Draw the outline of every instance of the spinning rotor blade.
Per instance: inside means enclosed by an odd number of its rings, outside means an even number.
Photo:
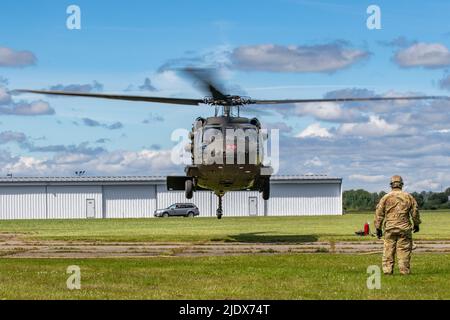
[[[248,104],[278,104],[301,103],[338,102],[356,102],[379,101],[385,101],[408,100],[450,100],[450,97],[446,96],[406,96],[404,97],[378,97],[356,98],[340,98],[318,99],[305,99],[283,100],[251,100]]]
[[[219,83],[215,69],[190,68],[185,68],[180,70],[184,74],[190,78],[195,80],[200,87],[201,90],[208,94],[211,94],[213,98],[218,99],[225,99],[227,95],[223,93],[221,87],[222,87]]]
[[[117,100],[135,101],[148,102],[154,102],[170,104],[189,105],[198,105],[204,103],[204,100],[200,99],[169,98],[165,97],[151,97],[145,96],[123,95],[111,94],[89,93],[74,92],[58,91],[36,90],[15,90],[16,92],[25,93],[30,93],[51,95],[68,96],[82,97],[99,98]]]

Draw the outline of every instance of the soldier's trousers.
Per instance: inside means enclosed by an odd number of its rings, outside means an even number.
[[[398,262],[400,273],[405,274],[410,274],[410,263],[412,248],[412,236],[411,231],[386,231],[384,237],[384,249],[382,262],[383,270],[384,274],[392,274],[395,262],[395,256],[397,255]]]

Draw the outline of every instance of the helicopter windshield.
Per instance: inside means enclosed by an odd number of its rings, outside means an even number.
[[[248,138],[249,137],[256,137],[257,133],[257,132],[256,128],[252,127],[242,128],[238,128],[228,127],[225,134],[235,136],[235,137],[239,137],[239,135],[244,134],[244,137]]]
[[[219,127],[209,127],[205,129],[203,136],[203,143],[209,144],[210,143],[216,138],[219,136],[221,136],[221,128]]]

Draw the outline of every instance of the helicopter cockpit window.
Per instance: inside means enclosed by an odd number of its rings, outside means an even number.
[[[208,127],[210,128],[206,128],[203,135],[203,143],[204,143],[208,144],[213,142],[215,138],[217,138],[221,136],[221,128],[219,127]]]
[[[227,131],[228,129],[231,130],[242,130],[247,133],[256,133],[256,128],[252,127],[244,128],[246,127],[242,128],[227,127]]]
[[[232,130],[231,131],[236,138],[240,137],[239,136],[239,135],[244,134],[244,138],[245,137],[247,141],[249,137],[254,138],[256,138],[257,134],[257,132],[256,128],[252,127],[248,128],[236,128],[228,127],[226,132],[228,132],[228,130]]]

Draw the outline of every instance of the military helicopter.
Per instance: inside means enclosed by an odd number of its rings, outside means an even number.
[[[295,103],[347,102],[411,100],[423,100],[450,99],[450,97],[442,96],[365,97],[353,98],[303,99],[265,100],[253,99],[245,96],[225,94],[223,89],[215,79],[214,72],[210,69],[186,68],[182,72],[196,82],[202,90],[210,94],[202,99],[176,98],[77,92],[42,90],[16,90],[17,92],[53,95],[147,102],[195,106],[205,104],[215,108],[215,116],[204,118],[199,116],[195,121],[189,134],[190,143],[186,148],[192,155],[192,164],[185,166],[185,176],[167,176],[167,190],[184,190],[186,198],[191,199],[194,191],[208,190],[213,191],[218,198],[217,218],[221,219],[223,214],[222,199],[226,192],[250,190],[261,192],[263,200],[268,200],[270,196],[270,177],[272,173],[272,167],[264,165],[263,140],[267,140],[267,136],[261,127],[260,121],[256,118],[240,117],[240,108],[250,105],[275,105]],[[239,148],[238,136],[230,136],[230,130],[235,134],[236,130],[243,134],[244,148]],[[254,143],[252,149],[250,137],[261,137]],[[214,148],[208,147],[214,144]]]

